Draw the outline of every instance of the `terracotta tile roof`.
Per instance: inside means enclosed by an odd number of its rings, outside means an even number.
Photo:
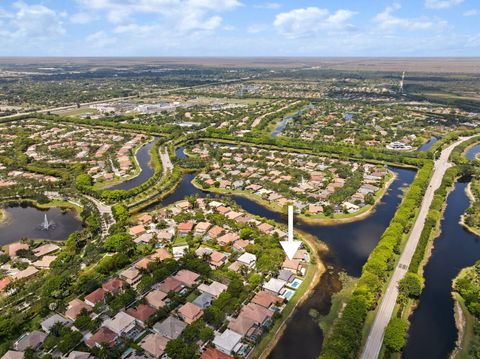
[[[189,324],[193,323],[196,320],[200,318],[203,314],[203,310],[199,307],[192,303],[188,302],[187,303],[180,307],[179,311],[178,309],[179,314],[186,323]]]
[[[122,280],[118,278],[112,278],[103,284],[102,287],[106,292],[115,293],[117,293],[123,289],[125,285],[125,282]]]
[[[274,303],[281,303],[283,302],[283,298],[276,296],[271,293],[264,291],[260,291],[252,298],[251,302],[259,305],[263,307],[268,308]]]
[[[196,273],[189,270],[188,270],[183,269],[176,273],[176,274],[173,278],[181,282],[185,285],[189,287],[193,286],[196,282],[200,275]]]
[[[133,308],[129,308],[126,313],[143,322],[144,322],[149,319],[149,318],[155,314],[156,310],[150,306],[145,304],[141,304],[137,306],[139,307]]]
[[[177,292],[181,290],[182,286],[182,283],[176,279],[172,277],[167,277],[164,281],[159,284],[158,289],[166,293],[173,291]]]
[[[102,327],[86,341],[86,345],[90,347],[92,347],[96,345],[105,344],[111,347],[112,347],[117,336],[114,332],[109,329],[105,327]]]
[[[96,304],[99,302],[104,300],[105,296],[105,290],[104,292],[103,288],[99,288],[94,291],[86,296],[85,296],[84,300],[89,302],[95,305]]]
[[[200,358],[201,359],[234,359],[233,357],[222,352],[215,348],[209,347],[203,352]]]

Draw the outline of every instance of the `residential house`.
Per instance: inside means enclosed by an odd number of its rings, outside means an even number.
[[[188,324],[190,324],[197,320],[201,318],[203,314],[203,309],[198,306],[192,303],[188,302],[187,303],[181,306],[178,311],[180,318],[181,318]]]
[[[89,306],[93,307],[98,303],[103,303],[105,299],[105,292],[103,288],[99,288],[94,291],[86,296],[85,295],[84,302]]]
[[[241,343],[242,335],[239,334],[227,328],[223,333],[217,333],[214,338],[213,343],[217,349],[229,355],[236,352],[241,347]]]
[[[63,317],[58,314],[54,314],[49,317],[41,322],[40,324],[43,331],[47,333],[50,333],[51,328],[57,323],[59,323],[63,325],[68,327],[72,326],[73,323],[69,320]]]
[[[145,298],[148,304],[157,310],[165,306],[165,304],[164,300],[167,296],[167,294],[159,290],[155,289],[154,289],[145,296]]]
[[[163,336],[157,333],[152,333],[143,338],[139,344],[141,348],[153,358],[161,358],[165,352],[166,347],[169,340]]]
[[[283,304],[284,300],[284,299],[269,292],[263,290],[256,293],[256,295],[252,298],[251,302],[255,304],[259,305],[265,308],[269,308],[273,305]]]
[[[208,234],[206,239],[215,239],[219,237],[225,230],[221,227],[217,225],[214,225],[208,232]]]
[[[177,229],[179,235],[181,236],[185,236],[191,232],[193,228],[194,224],[195,223],[191,220],[187,220],[189,221],[182,222],[178,224]]]
[[[180,292],[183,288],[183,283],[171,276],[169,277],[168,277],[158,285],[158,289],[163,292],[168,294],[169,293],[173,291],[174,292]]]
[[[112,318],[106,320],[103,324],[103,326],[109,329],[113,332],[119,336],[129,336],[136,326],[136,319],[132,316],[125,312],[121,311]]]
[[[140,280],[142,276],[140,272],[137,268],[133,267],[130,267],[120,273],[120,277],[124,280],[130,285],[134,285]]]
[[[36,330],[29,333],[23,335],[15,342],[13,346],[15,350],[20,351],[24,351],[28,349],[36,350],[42,345],[46,338],[47,334],[40,331]]]
[[[192,303],[193,304],[204,310],[205,309],[210,306],[215,298],[214,296],[208,293],[203,293],[197,297]]]
[[[129,230],[129,234],[133,236],[133,237],[137,237],[145,233],[146,233],[145,227],[142,225],[137,225],[133,227],[130,227]]]
[[[146,325],[146,321],[150,318],[156,313],[156,309],[148,305],[144,304],[140,304],[135,308],[130,308],[125,312],[129,315],[137,319],[137,323],[143,327],[147,326]]]
[[[301,264],[300,260],[291,259],[293,260],[288,259],[285,259],[282,265],[282,269],[291,271],[292,273],[296,274],[300,272],[302,267],[301,268]]]
[[[89,338],[85,342],[88,347],[92,348],[96,346],[97,347],[102,347],[104,344],[108,347],[113,347],[115,344],[117,338],[118,338],[117,334],[108,328],[106,327],[101,327],[100,329]]]
[[[269,281],[263,284],[263,288],[268,291],[276,295],[282,294],[284,287],[287,283],[283,280],[282,280],[275,278],[271,278]]]
[[[229,244],[233,243],[241,238],[238,235],[238,234],[231,232],[229,232],[216,239],[218,243],[218,244],[222,246],[231,245]]]
[[[65,314],[65,316],[69,319],[73,321],[83,312],[81,311],[87,311],[85,312],[89,313],[93,310],[92,306],[89,305],[83,301],[79,299],[74,299],[68,303],[68,308]]]
[[[24,356],[24,352],[20,351],[15,351],[9,350],[0,358],[3,359],[24,359],[25,355]]]
[[[200,358],[201,359],[234,359],[233,356],[225,354],[217,349],[216,348],[208,347],[202,354]]]
[[[253,254],[246,252],[239,257],[238,257],[236,261],[243,265],[247,266],[248,268],[252,268],[255,266],[256,262],[256,256]]]
[[[195,226],[194,235],[197,236],[203,236],[208,230],[211,227],[211,223],[207,222],[200,222]]]
[[[197,280],[199,279],[200,275],[196,273],[189,270],[183,269],[179,271],[178,271],[173,278],[181,282],[184,286],[189,287],[191,287],[197,284]]]
[[[202,284],[197,288],[201,293],[207,293],[212,295],[213,297],[218,298],[219,295],[228,289],[228,286],[219,282],[215,281],[213,281],[210,285]]]
[[[47,254],[49,254],[59,250],[60,248],[58,245],[49,243],[51,244],[45,244],[37,248],[33,249],[33,254],[37,257],[41,257]]]
[[[123,291],[124,288],[126,283],[122,280],[116,277],[115,277],[102,284],[102,287],[104,291],[112,294],[117,294],[122,291]]]
[[[186,327],[188,325],[183,322],[177,318],[171,315],[161,322],[156,323],[153,327],[153,330],[157,333],[171,340],[178,338]]]

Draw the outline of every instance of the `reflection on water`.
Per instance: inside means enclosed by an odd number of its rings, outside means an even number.
[[[154,144],[158,139],[156,136],[154,140],[144,145],[138,150],[136,154],[136,158],[141,169],[141,172],[135,177],[131,179],[118,184],[108,188],[108,189],[113,190],[128,190],[135,187],[140,185],[148,180],[154,174],[154,170],[151,164],[151,156],[150,151]]]
[[[476,260],[480,259],[480,238],[465,230],[459,223],[460,217],[469,206],[469,201],[465,189],[468,183],[460,180],[455,186],[454,191],[448,196],[444,219],[441,223],[441,235],[435,240],[433,251],[424,272],[425,282],[425,287],[420,298],[420,303],[411,318],[411,323],[407,345],[404,351],[403,358],[426,358],[439,359],[448,358],[450,352],[454,349],[457,336],[457,331],[454,318],[454,303],[451,295],[452,287],[452,281],[463,268],[474,264]]]
[[[415,175],[415,171],[410,169],[389,168],[397,173],[397,177],[393,182],[381,202],[370,216],[360,221],[333,225],[325,225],[301,223],[296,222],[296,227],[318,238],[327,244],[331,250],[327,253],[322,255],[322,260],[332,269],[323,276],[321,282],[314,290],[314,294],[299,306],[291,319],[278,343],[270,355],[270,359],[284,359],[297,358],[306,359],[315,358],[319,355],[323,338],[322,331],[316,322],[310,318],[309,311],[314,308],[321,314],[327,314],[331,304],[331,295],[339,290],[338,271],[344,271],[353,276],[359,276],[363,265],[393,216],[401,200],[403,188],[411,183]],[[160,202],[145,209],[150,210],[157,206],[165,206],[183,199],[187,196],[194,195],[205,197],[207,193],[199,190],[190,183],[196,174],[185,174],[175,191]],[[247,212],[286,224],[286,217],[244,197],[236,196],[229,196]]]
[[[38,209],[30,205],[12,205],[4,208],[6,216],[6,221],[0,223],[0,246],[16,242],[23,238],[54,240],[65,240],[69,234],[82,228],[81,221],[75,217],[74,212],[70,211],[64,212],[61,208]],[[47,231],[40,229],[40,225],[44,220],[46,213],[49,221],[55,222],[55,228]]]
[[[470,160],[474,160],[476,156],[480,151],[480,144],[478,144],[474,146],[467,150],[465,154],[468,159]]]

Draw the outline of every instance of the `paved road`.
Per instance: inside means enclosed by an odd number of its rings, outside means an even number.
[[[434,172],[424,196],[416,222],[408,239],[404,250],[401,255],[399,263],[393,274],[378,310],[361,357],[361,359],[377,359],[382,346],[385,328],[390,320],[398,295],[398,282],[403,278],[407,271],[420,238],[429,209],[432,202],[435,190],[439,188],[446,171],[451,165],[448,160],[452,151],[457,145],[471,137],[460,139],[443,150],[439,158],[435,161]]]
[[[109,206],[100,201],[93,197],[85,195],[85,197],[95,205],[100,213],[102,226],[102,238],[105,238],[108,234],[109,229],[111,225],[115,223],[115,220],[112,213],[112,209],[111,206]],[[107,219],[103,216],[106,214]]]
[[[169,156],[168,150],[166,146],[165,148],[160,148],[159,151],[160,156],[162,164],[163,172],[164,175],[166,175],[168,171],[172,171],[174,167]]]

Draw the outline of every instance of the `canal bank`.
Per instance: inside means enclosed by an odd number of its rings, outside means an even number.
[[[396,177],[372,214],[361,221],[326,226],[318,224],[305,223],[297,220],[296,229],[308,233],[320,243],[319,239],[328,246],[329,250],[320,254],[321,261],[325,263],[327,269],[318,284],[313,287],[309,295],[295,309],[284,329],[279,336],[279,340],[268,357],[272,359],[303,358],[308,359],[316,358],[320,353],[323,340],[323,333],[317,321],[310,314],[313,310],[320,315],[327,315],[330,311],[332,295],[341,289],[341,283],[339,273],[344,272],[351,276],[356,277],[360,275],[362,267],[395,213],[405,190],[415,178],[416,170],[393,167],[391,169],[396,173]],[[216,197],[193,186],[191,182],[195,176],[194,172],[184,175],[173,193],[143,210],[150,211],[159,206],[163,207],[183,199],[187,196]],[[234,195],[229,195],[238,205],[251,214],[271,219],[279,223],[286,224],[286,217],[282,214],[271,210],[247,198]]]
[[[114,185],[110,186],[104,189],[111,190],[128,190],[138,186],[145,182],[154,175],[154,169],[151,163],[151,149],[159,139],[158,137],[154,137],[154,139],[138,148],[133,157],[136,163],[136,167],[140,169],[140,172],[136,176]]]
[[[480,238],[464,229],[460,222],[461,217],[469,205],[469,199],[466,193],[469,179],[460,179],[455,185],[453,190],[447,198],[447,204],[441,224],[441,233],[434,241],[430,258],[424,269],[425,287],[420,297],[418,305],[410,318],[409,339],[403,353],[402,358],[412,358],[426,357],[435,359],[447,358],[454,349],[458,334],[454,314],[454,301],[452,297],[452,281],[462,268],[471,265],[480,258]]]
[[[298,214],[296,217],[304,223],[315,225],[334,225],[359,221],[364,219],[375,212],[375,207],[380,203],[385,193],[396,178],[396,173],[389,169],[389,175],[388,179],[379,191],[375,195],[373,205],[366,205],[356,212],[345,214],[335,214],[331,217],[316,215],[312,215]],[[214,187],[210,187],[205,189],[201,186],[195,177],[191,184],[201,191],[209,192],[216,195],[235,196],[246,198],[272,211],[280,214],[284,213],[284,208],[283,208],[260,197],[250,192],[234,190],[226,190]]]

